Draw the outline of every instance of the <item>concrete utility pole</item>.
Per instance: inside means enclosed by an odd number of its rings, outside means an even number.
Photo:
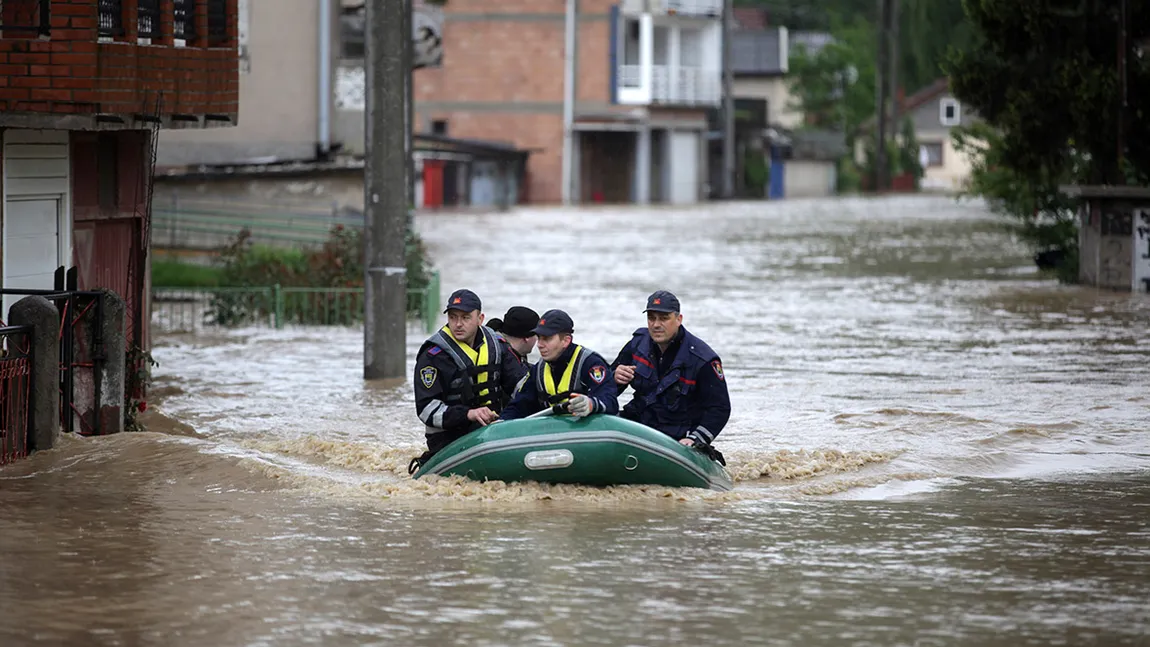
[[[722,186],[722,198],[733,199],[736,169],[735,158],[735,129],[733,85],[732,35],[733,29],[733,0],[724,0],[722,20],[722,115],[723,119],[722,130],[723,138],[722,145],[723,163]]]
[[[1125,134],[1128,105],[1127,88],[1127,63],[1126,59],[1127,43],[1127,0],[1120,0],[1117,51],[1118,62],[1117,66],[1119,86],[1119,104],[1117,124],[1117,174],[1116,181],[1122,181],[1123,167],[1125,163]]]
[[[408,187],[407,123],[406,118],[411,35],[410,22],[410,0],[366,0],[365,175],[365,337],[364,376],[367,380],[404,377],[406,362],[406,283],[404,246]]]
[[[878,16],[879,28],[877,36],[876,91],[876,128],[874,168],[873,172],[874,180],[874,191],[881,191],[886,188],[887,162],[886,150],[887,136],[887,112],[886,108],[887,90],[887,46],[889,18],[889,0],[878,0]]]
[[[899,16],[899,0],[890,0],[889,17],[889,31],[888,35],[889,43],[889,78],[887,84],[889,90],[888,99],[891,111],[890,128],[893,139],[900,130],[899,119],[899,44],[900,25]]]

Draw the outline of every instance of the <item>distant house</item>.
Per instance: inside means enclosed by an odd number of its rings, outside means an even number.
[[[976,121],[978,117],[969,106],[964,105],[950,92],[948,79],[941,78],[902,101],[899,108],[900,120],[891,126],[892,132],[896,134],[901,130],[902,117],[910,117],[919,147],[919,160],[924,168],[922,188],[928,190],[955,192],[960,191],[969,179],[972,166],[971,158],[956,149],[951,136],[952,130],[959,125],[967,126]],[[856,143],[855,156],[860,165],[865,159],[864,147],[867,137],[860,137]],[[873,118],[863,125],[863,133],[872,133],[875,126]]]
[[[736,114],[736,135],[741,181],[748,175],[742,168],[750,155],[761,153],[768,161],[770,169],[768,183],[761,194],[756,194],[757,187],[741,184],[736,187],[741,196],[777,199],[788,197],[816,197],[834,194],[836,187],[836,158],[846,153],[842,146],[843,133],[803,132],[805,118],[792,93],[793,79],[789,78],[790,59],[798,45],[813,54],[832,41],[829,34],[810,32],[790,33],[787,28],[766,26],[766,21],[757,19],[758,12],[751,11],[735,15],[740,28],[732,33],[731,51]],[[721,160],[721,145],[712,137],[712,159]],[[758,116],[753,122],[746,116]]]

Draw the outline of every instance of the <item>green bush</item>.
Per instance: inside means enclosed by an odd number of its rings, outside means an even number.
[[[364,247],[362,231],[338,225],[332,228],[328,240],[318,248],[280,248],[253,244],[249,230],[241,230],[233,242],[222,250],[219,259],[219,287],[251,288],[292,287],[321,288],[362,288],[364,284]],[[283,302],[286,319],[303,324],[351,324],[362,320],[362,299],[350,304],[348,295],[334,295],[319,292],[312,294],[293,294],[290,302]],[[266,293],[220,291],[213,295],[206,315],[211,323],[219,325],[238,325],[271,316],[276,306],[274,295],[270,290]],[[407,310],[409,314],[419,314],[421,306],[421,291],[429,285],[432,273],[422,241],[414,232],[409,214],[406,238]]]
[[[201,265],[166,259],[157,259],[152,261],[151,267],[153,287],[216,287],[221,285],[221,269],[217,267]]]

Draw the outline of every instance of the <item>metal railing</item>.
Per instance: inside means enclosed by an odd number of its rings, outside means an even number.
[[[364,303],[364,288],[334,288],[288,287],[274,285],[265,287],[211,288],[156,288],[152,290],[151,323],[156,332],[192,333],[215,328],[255,327],[280,329],[301,326],[353,326],[363,323]],[[440,290],[438,273],[433,273],[427,288],[407,290],[407,312],[417,312],[422,325],[430,333],[436,329],[439,314]]]
[[[0,19],[0,35],[9,36],[3,32],[25,32],[34,33],[38,36],[50,36],[51,24],[50,0],[3,0],[0,4],[2,15]]]
[[[196,35],[195,12],[195,0],[173,0],[173,37],[176,39],[190,40],[194,39]]]
[[[63,290],[8,289],[0,289],[0,295],[28,296],[33,295],[41,296],[54,304],[60,316],[59,336],[60,368],[60,419],[63,431],[70,433],[79,430],[82,435],[98,435],[102,433],[97,405],[101,400],[102,385],[98,376],[106,357],[101,326],[104,316],[103,293],[99,291]],[[77,397],[77,376],[84,387],[80,394],[83,399]],[[91,408],[86,415],[80,408],[90,404]]]
[[[138,37],[143,38],[161,38],[160,0],[138,0],[137,11],[137,23]]]
[[[696,67],[653,65],[651,69],[651,84],[649,98],[650,104],[685,105],[717,105],[721,97],[721,71]],[[638,65],[620,65],[617,70],[618,87],[642,90],[642,67]]]
[[[32,369],[31,326],[0,326],[0,413],[0,466],[23,457],[28,453],[31,429],[30,424]]]
[[[98,0],[98,35],[102,37],[110,37],[119,36],[124,34],[122,0]]]

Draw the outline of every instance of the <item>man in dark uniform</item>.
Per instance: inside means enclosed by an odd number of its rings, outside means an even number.
[[[495,420],[502,406],[504,393],[511,393],[529,368],[518,359],[507,343],[483,324],[484,317],[480,299],[473,291],[462,289],[453,293],[447,302],[448,323],[424,342],[417,356],[414,374],[415,407],[420,420],[425,424],[428,451],[408,466],[412,472],[435,453],[453,441]]]
[[[532,309],[522,306],[511,306],[502,319],[492,319],[489,327],[501,334],[521,361],[526,365],[527,357],[536,346],[537,337],[533,330],[539,318],[538,314]]]
[[[679,301],[671,292],[659,290],[648,297],[646,310],[648,325],[635,331],[631,340],[622,349],[612,365],[619,395],[629,386],[634,389],[634,397],[623,409],[621,416],[659,430],[687,446],[695,446],[705,453],[712,454],[711,444],[726,424],[730,415],[730,401],[720,358],[707,344],[683,328]]]
[[[605,359],[595,352],[573,344],[573,320],[562,310],[550,310],[542,315],[533,331],[538,337],[538,346],[542,359],[531,367],[526,377],[520,384],[512,400],[502,414],[502,420],[512,420],[522,418],[554,405],[566,403],[570,414],[579,418],[593,413],[614,414],[618,412],[617,390]]]

